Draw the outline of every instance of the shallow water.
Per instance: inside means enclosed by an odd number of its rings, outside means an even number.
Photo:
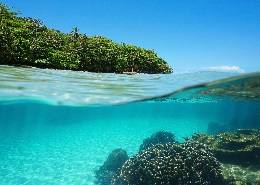
[[[100,167],[113,149],[124,148],[131,156],[137,153],[143,139],[158,131],[163,130],[173,132],[179,142],[195,133],[210,133],[241,128],[260,128],[260,102],[258,98],[258,92],[259,73],[248,76],[257,82],[248,88],[241,79],[248,79],[247,76],[202,85],[180,90],[179,89],[191,85],[235,75],[226,73],[210,72],[187,74],[177,74],[172,76],[152,75],[129,76],[106,74],[79,73],[79,84],[70,85],[78,81],[73,79],[74,72],[66,72],[32,69],[15,68],[4,66],[1,70],[0,110],[0,184],[6,185],[27,184],[31,185],[36,184],[92,185],[95,181],[94,171]],[[220,87],[236,87],[242,83],[243,89],[235,96],[230,89],[219,91]],[[175,90],[173,94],[143,101],[142,99],[170,92]],[[70,92],[69,99],[57,95],[57,94]],[[134,101],[136,102],[116,105],[112,104],[125,102]],[[27,77],[21,77],[27,70],[29,74]],[[86,96],[90,101],[84,103]],[[80,95],[76,94],[76,90],[80,90]],[[99,106],[91,106],[94,104],[104,104]],[[94,93],[96,98],[90,99]],[[57,74],[56,81],[52,78]],[[82,82],[86,84],[81,87]],[[51,96],[55,91],[56,95]]]
[[[231,76],[238,75],[237,73],[212,72],[207,71],[188,73],[177,73],[165,75],[157,74],[145,74],[129,75],[106,73],[99,73],[77,72],[73,71],[29,68],[14,67],[6,66],[0,66],[0,102],[7,101],[7,103],[12,103],[13,99],[16,104],[18,100],[21,101],[33,100],[54,105],[64,105],[81,106],[99,104],[113,104],[124,103],[150,97],[153,97],[164,94],[169,93],[186,86],[207,82]]]

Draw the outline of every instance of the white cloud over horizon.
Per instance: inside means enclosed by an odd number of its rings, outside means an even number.
[[[204,69],[212,71],[216,71],[227,72],[233,72],[244,73],[245,71],[245,70],[238,66],[233,66],[223,65],[221,66],[213,66],[205,68]]]

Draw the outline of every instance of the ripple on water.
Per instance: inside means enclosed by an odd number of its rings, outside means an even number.
[[[200,83],[202,83],[235,75],[234,73],[214,72],[213,71],[207,72],[180,73],[166,74],[144,74],[130,75],[107,73],[96,73],[61,70],[26,68],[7,66],[0,65],[0,93],[1,101],[8,101],[20,99],[34,99],[48,103],[55,104],[76,105],[99,104],[113,104],[138,100],[169,93],[183,87]]]

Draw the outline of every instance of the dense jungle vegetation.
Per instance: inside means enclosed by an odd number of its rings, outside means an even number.
[[[13,65],[32,66],[42,68],[63,69],[96,72],[112,72],[121,73],[127,71],[132,71],[143,73],[169,73],[173,71],[168,64],[153,51],[130,45],[123,43],[116,43],[111,40],[101,36],[88,36],[79,32],[78,28],[73,28],[71,33],[63,33],[57,30],[47,28],[41,21],[31,18],[26,18],[18,16],[18,14],[5,5],[0,3],[0,64]]]

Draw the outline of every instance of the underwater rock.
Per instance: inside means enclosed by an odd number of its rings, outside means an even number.
[[[173,133],[164,131],[160,131],[155,133],[149,137],[145,139],[144,140],[140,147],[139,148],[139,152],[143,152],[142,151],[157,144],[175,143],[177,143],[175,139],[175,137]]]
[[[212,136],[201,134],[194,135],[190,140],[201,142],[208,145],[214,153],[217,159],[223,162],[243,165],[260,164],[260,130],[251,129],[241,130],[240,129],[232,132],[227,132]]]
[[[221,165],[221,166],[224,177],[224,178],[228,183],[229,181],[229,185],[259,185],[260,183],[260,170],[259,166],[242,167],[242,166],[227,164],[226,164]]]
[[[95,173],[96,179],[97,179],[96,184],[101,185],[109,185],[111,184],[111,180],[112,178],[115,174],[129,158],[126,151],[122,149],[119,148],[112,151],[109,155],[107,159],[104,163]]]
[[[191,142],[189,141],[183,144],[176,144],[172,143],[162,144],[158,144],[145,150],[126,161],[119,172],[112,178],[112,185],[153,185],[157,184],[166,185],[184,185],[188,184],[197,185],[217,185],[224,184],[224,179],[221,173],[220,163],[216,159],[213,154],[206,146],[197,142]]]

